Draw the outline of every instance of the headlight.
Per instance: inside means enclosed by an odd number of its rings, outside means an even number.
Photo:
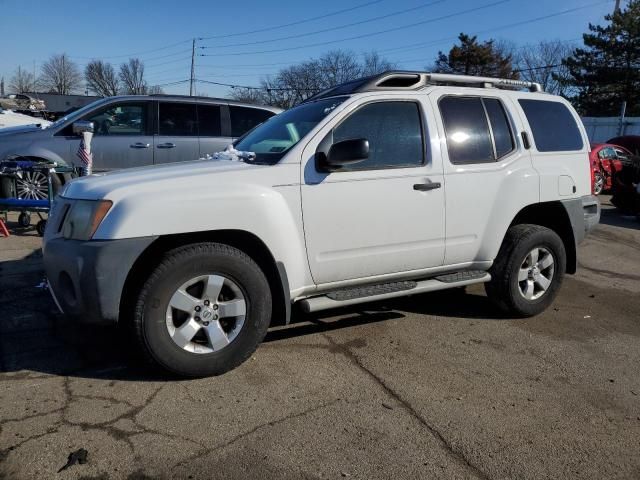
[[[82,240],[90,240],[111,207],[113,202],[106,200],[92,201],[90,200],[75,200],[65,218],[62,230],[63,237],[67,239]]]

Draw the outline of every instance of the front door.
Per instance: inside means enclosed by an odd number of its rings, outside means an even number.
[[[94,133],[91,144],[91,149],[93,157],[93,170],[97,172],[107,170],[145,166],[153,164],[153,138],[150,133],[148,109],[151,102],[123,102],[107,106],[86,116],[82,119],[94,123]],[[79,159],[75,156],[81,140],[76,139],[71,146],[74,164],[80,165]]]
[[[444,185],[441,160],[426,150],[426,111],[418,98],[397,100],[391,99],[348,106],[345,115],[333,129],[327,129],[314,137],[303,153],[302,198],[305,234],[309,263],[315,284],[321,284],[436,267],[443,265],[445,240],[444,231]],[[371,149],[368,159],[329,173],[320,172],[314,161],[314,154],[319,144],[336,143],[343,140],[366,138]]]
[[[196,160],[200,157],[199,147],[197,111],[195,103],[167,102],[158,102],[158,134],[154,136],[154,163],[157,164]]]

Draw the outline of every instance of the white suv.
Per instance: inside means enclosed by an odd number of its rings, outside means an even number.
[[[51,291],[63,312],[87,322],[128,322],[150,360],[168,370],[187,377],[220,374],[238,365],[251,355],[272,324],[289,322],[293,304],[308,312],[484,282],[488,297],[511,316],[530,316],[545,310],[555,298],[565,273],[576,272],[576,246],[599,221],[600,209],[597,199],[590,195],[589,143],[578,115],[564,99],[541,92],[538,84],[507,80],[410,72],[388,72],[331,88],[296,107],[274,117],[239,139],[221,159],[136,169],[76,180],[66,186],[52,209],[45,236],[44,261]]]

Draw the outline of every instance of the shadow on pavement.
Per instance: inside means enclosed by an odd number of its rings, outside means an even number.
[[[630,215],[624,215],[620,213],[617,209],[613,208],[605,208],[607,209],[602,209],[600,223],[612,226],[640,230],[640,222],[636,216]]]
[[[78,324],[59,314],[47,291],[36,287],[43,279],[41,252],[38,250],[22,259],[0,263],[0,372],[22,372],[26,376],[34,376],[34,372],[45,374],[133,381],[156,381],[170,378],[147,367],[134,354],[137,350],[131,333],[123,327],[101,327]],[[270,342],[403,318],[405,312],[446,317],[487,319],[496,318],[496,312],[485,296],[465,293],[460,289],[439,292],[365,304],[312,314],[294,313],[290,326],[272,328],[264,341]]]

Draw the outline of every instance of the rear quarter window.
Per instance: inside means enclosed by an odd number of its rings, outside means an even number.
[[[518,99],[529,123],[537,150],[541,152],[564,151],[575,151],[580,150],[584,147],[582,136],[574,117],[564,103],[552,101],[527,99]]]

